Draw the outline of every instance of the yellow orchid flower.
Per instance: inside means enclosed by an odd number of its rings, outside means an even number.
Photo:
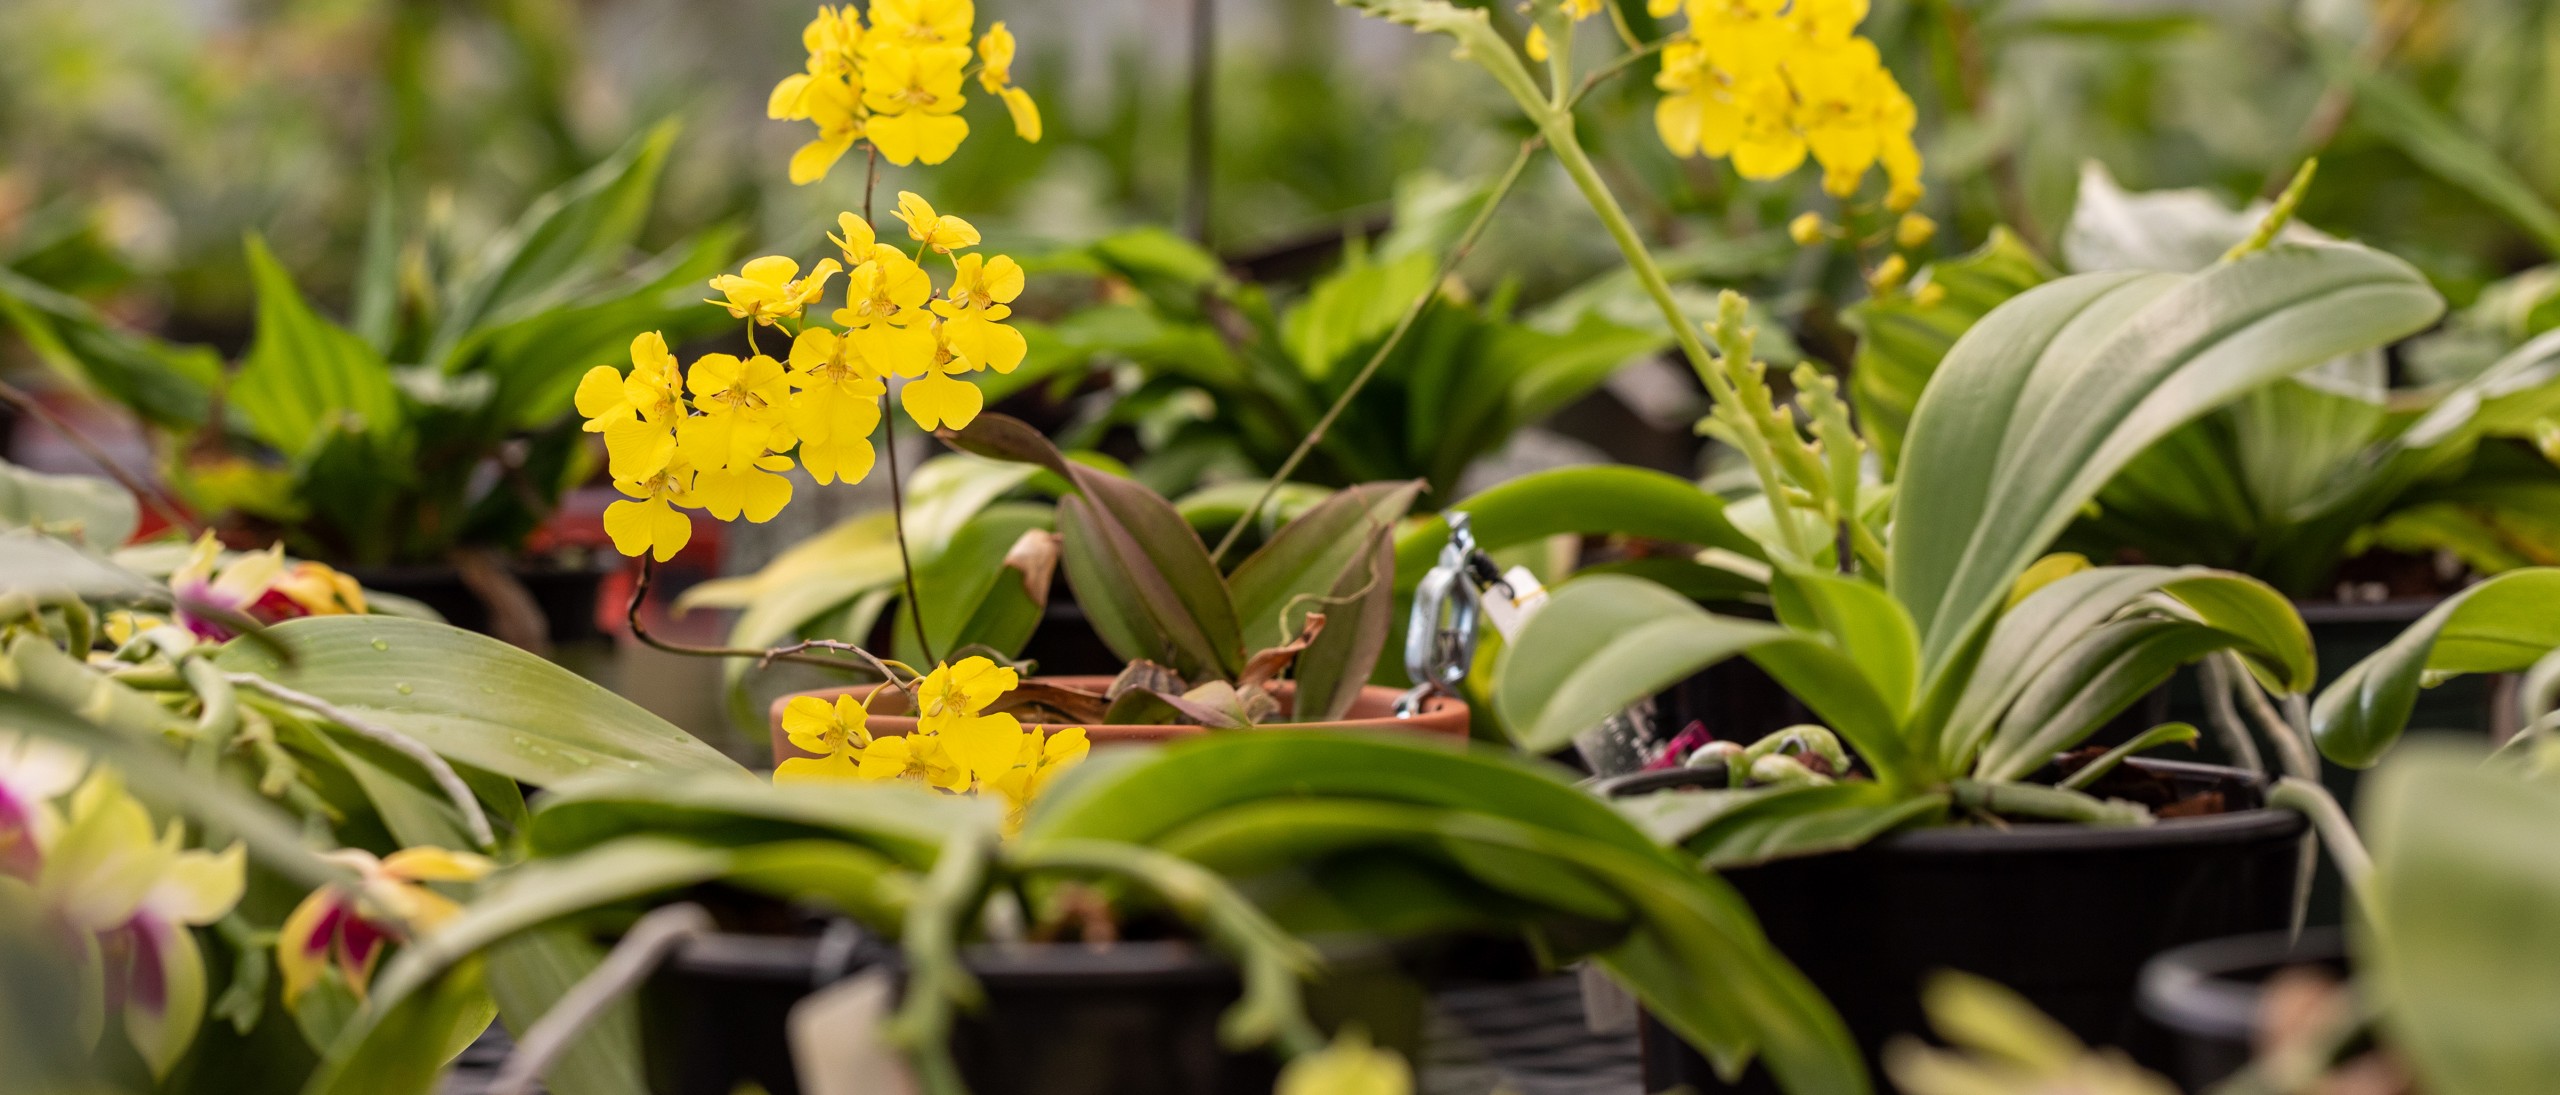
[[[985,781],[985,785],[1002,796],[1008,804],[1007,824],[1010,829],[1018,831],[1026,817],[1028,809],[1054,777],[1084,760],[1091,749],[1084,727],[1072,727],[1048,734],[1034,726],[1023,738],[1012,767]]]
[[[580,414],[586,418],[584,430],[604,435],[611,473],[617,479],[645,479],[664,467],[674,454],[675,425],[684,413],[682,372],[659,332],[647,332],[634,338],[631,347],[632,371],[626,376],[611,366],[595,366],[582,378],[573,400]]]
[[[924,305],[933,298],[931,279],[918,264],[892,247],[874,246],[874,257],[856,268],[849,280],[847,305],[835,311],[831,317],[838,325],[860,331],[883,325],[909,326],[930,318]]]
[[[276,966],[283,979],[283,999],[289,1008],[333,971],[356,997],[362,998],[386,942],[411,940],[433,932],[461,913],[456,901],[425,887],[424,882],[477,882],[494,870],[494,864],[477,854],[416,846],[379,859],[361,850],[345,849],[323,856],[357,873],[359,887],[352,893],[333,885],[314,890],[287,917],[276,943]]]
[[[794,260],[781,256],[767,256],[748,261],[739,274],[724,274],[709,280],[710,287],[723,294],[724,299],[707,301],[727,308],[733,317],[773,326],[781,318],[797,318],[808,304],[821,298],[826,282],[841,269],[834,259],[821,260],[806,277],[797,277],[800,268]]]
[[[979,41],[980,82],[983,89],[999,98],[1006,106],[1018,136],[1033,143],[1039,142],[1043,135],[1042,119],[1036,103],[1025,89],[1012,85],[1011,68],[1019,46],[1004,22],[999,21],[992,24],[987,34]]]
[[[766,452],[789,449],[792,443],[784,407],[790,389],[782,363],[761,353],[743,361],[729,354],[713,354],[697,359],[687,379],[699,414],[683,420],[678,427],[678,455],[702,473],[753,466]]]
[[[999,664],[984,656],[971,656],[953,664],[939,664],[917,686],[919,719],[931,719],[953,714],[974,715],[1019,686],[1019,674],[1013,667]]]
[[[919,195],[910,191],[900,191],[895,216],[908,226],[910,238],[939,254],[949,254],[958,249],[977,246],[981,241],[980,232],[967,221],[955,216],[938,214],[932,205]]]
[[[806,185],[824,179],[831,169],[866,131],[866,119],[860,105],[859,85],[831,78],[813,82],[800,96],[809,120],[818,125],[818,135],[795,151],[788,165],[788,175],[793,185]]]
[[[768,522],[787,505],[792,495],[792,485],[789,479],[777,473],[790,470],[794,464],[788,457],[767,454],[750,465],[703,471],[697,475],[691,501],[721,521],[732,521],[743,515],[752,523]]]
[[[959,375],[979,369],[980,363],[967,359],[950,341],[951,327],[947,321],[935,323],[932,330],[935,346],[932,354],[920,360],[910,359],[896,362],[900,375],[913,377],[901,388],[900,403],[920,428],[930,431],[946,426],[955,430],[965,428],[984,408],[984,393]]]
[[[218,921],[237,904],[245,886],[245,850],[236,843],[222,853],[183,849],[183,828],[174,819],[155,837],[148,809],[124,790],[121,780],[110,768],[91,770],[71,796],[70,808],[23,866],[39,903],[81,949],[79,964],[86,976],[79,1013],[88,1038],[98,1037],[109,1001],[118,1007],[127,1037],[157,1079],[165,1077],[190,1044],[203,1018],[207,980],[191,928]],[[15,768],[44,753],[0,748],[0,761]],[[58,757],[34,762],[57,788],[65,764]],[[0,782],[23,789],[32,773],[22,770],[0,777]]]
[[[614,487],[630,498],[608,504],[602,517],[602,525],[619,553],[634,557],[652,553],[658,562],[669,561],[689,543],[692,530],[690,519],[674,507],[692,505],[693,470],[683,463],[672,463],[643,480],[615,479]]]
[[[790,402],[791,426],[800,439],[800,462],[820,485],[829,484],[839,477],[850,483],[865,479],[876,457],[869,436],[879,426],[884,382],[863,356],[854,340],[823,328],[811,327],[801,333],[791,350],[789,383],[797,390]]]
[[[1028,343],[1018,331],[999,322],[1011,316],[1007,303],[1019,296],[1023,283],[1022,269],[1008,257],[999,256],[990,262],[974,254],[957,257],[957,275],[946,300],[936,300],[932,310],[945,318],[945,337],[954,353],[974,367],[991,368],[1000,373],[1011,373],[1027,356]]]
[[[1667,93],[1656,107],[1656,125],[1667,147],[1677,155],[1728,158],[1744,178],[1773,179],[1794,172],[1808,157],[1822,164],[1825,189],[1837,197],[1852,197],[1873,167],[1883,166],[1888,182],[1886,205],[1895,212],[1907,210],[1921,198],[1921,157],[1911,138],[1917,112],[1870,42],[1855,31],[1869,9],[1868,0],[1696,0],[1685,5],[1690,24],[1664,49],[1656,84]],[[1681,5],[1657,2],[1649,6],[1667,14]]]
[[[903,48],[966,45],[975,18],[972,0],[874,0],[870,8],[872,31],[867,45],[875,51],[893,51]]]
[[[783,728],[793,746],[818,756],[785,759],[776,769],[775,782],[846,781],[884,781],[905,775],[909,768],[908,741],[898,737],[873,738],[867,727],[867,709],[851,695],[843,695],[832,702],[809,696],[795,697],[785,708]]]
[[[875,50],[866,57],[863,69],[863,105],[872,112],[865,125],[865,135],[884,158],[897,165],[938,164],[948,159],[969,134],[969,124],[956,114],[966,102],[961,86],[972,52],[965,46]]]

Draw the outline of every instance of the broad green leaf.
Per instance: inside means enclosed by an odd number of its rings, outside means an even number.
[[[2008,228],[1995,228],[1987,243],[1971,253],[1922,268],[1908,292],[1870,298],[1843,310],[1842,320],[1860,339],[1850,374],[1850,392],[1864,435],[1875,446],[1888,477],[1895,473],[1910,418],[1930,378],[1954,343],[1986,314],[2017,295],[2058,275]]]
[[[2560,569],[2534,568],[2501,574],[2454,594],[2378,651],[2347,670],[2319,695],[2312,709],[2312,732],[2323,754],[2336,763],[2357,768],[2370,767],[2386,753],[2406,728],[2420,689],[2435,674],[2522,672],[2560,644]]]
[[[937,655],[946,659],[967,640],[961,634],[1000,588],[1018,595],[1024,590],[1021,573],[1007,569],[1006,558],[1026,532],[1046,532],[1054,522],[1053,510],[1046,506],[1026,503],[996,503],[969,520],[932,556],[918,560],[915,573],[917,596],[923,603],[926,627]],[[925,662],[924,653],[916,648],[910,607],[900,600],[891,632],[895,657],[912,665]],[[1030,631],[1017,627],[1021,634],[1013,644],[1016,649]],[[1039,613],[1035,607],[1029,618],[1036,625]]]
[[[403,1006],[370,1023],[352,1022],[340,1035],[304,1090],[305,1095],[425,1095],[432,1091],[454,1053],[487,1026],[492,1016],[483,963],[475,959],[461,963],[449,974],[402,1000]]]
[[[105,557],[55,537],[17,529],[0,529],[0,593],[27,594],[42,598],[57,596],[78,596],[95,599],[150,600],[166,597],[166,587],[151,581]]]
[[[1766,557],[1763,549],[1726,519],[1724,501],[1683,479],[1653,470],[1615,465],[1593,465],[1533,473],[1490,488],[1448,507],[1466,513],[1479,546],[1491,552],[1561,534],[1633,536],[1728,550],[1754,559]],[[1449,536],[1446,520],[1435,517],[1400,534],[1397,543],[1398,586],[1408,593],[1430,567]]]
[[[130,493],[110,480],[85,476],[55,475],[37,472],[0,459],[0,529],[25,529],[69,539],[94,550],[107,551],[124,545],[139,524],[139,505]]]
[[[304,454],[335,426],[386,438],[398,436],[406,426],[401,395],[386,362],[359,337],[314,312],[262,240],[252,236],[247,245],[248,261],[258,300],[255,337],[226,394],[258,439],[290,458]]]
[[[1101,753],[1060,780],[1036,805],[1021,837],[1027,845],[1047,838],[1085,838],[1149,843],[1200,815],[1242,803],[1286,796],[1375,799],[1493,814],[1654,855],[1668,855],[1612,814],[1604,805],[1560,779],[1554,767],[1487,746],[1457,746],[1420,736],[1279,730],[1241,734],[1205,735],[1153,752],[1108,759]]]
[[[2240,642],[2235,635],[2181,620],[2147,616],[2111,621],[2067,640],[2068,645],[2029,683],[2003,715],[1975,765],[1976,778],[1996,783],[2020,782],[2051,761],[2056,754],[2075,747],[2104,724],[2167,683],[2179,667]]]
[[[1900,828],[1944,813],[1948,805],[1944,795],[1894,796],[1873,782],[1856,781],[1804,787],[1659,792],[1615,804],[1659,839],[1683,848],[1709,870],[1743,867],[1777,860],[1849,850]]]
[[[213,392],[223,381],[223,362],[209,347],[175,345],[117,327],[87,304],[0,266],[0,312],[41,360],[59,374],[130,408],[149,423],[172,430],[190,430],[203,426],[211,413]]]
[[[1258,649],[1279,645],[1295,635],[1294,622],[1308,608],[1325,609],[1307,602],[1337,595],[1343,576],[1356,570],[1365,571],[1377,537],[1398,525],[1424,486],[1417,482],[1365,484],[1340,491],[1288,524],[1234,570],[1227,580],[1247,647]]]
[[[1789,628],[1713,615],[1674,593],[1639,579],[1603,575],[1578,579],[1559,588],[1503,653],[1495,677],[1495,702],[1524,750],[1545,752],[1564,747],[1577,734],[1708,667],[1734,656],[1749,656],[1822,717],[1888,785],[1906,781],[1919,774],[1892,705],[1847,654],[1828,641]]]
[[[1992,313],[1951,350],[1916,411],[1894,510],[1894,590],[1920,627],[1925,674],[1933,678],[1970,643],[2004,601],[2010,584],[2122,467],[2161,437],[2258,387],[2330,359],[2390,342],[2433,321],[2442,303],[2414,268],[2359,246],[2280,246],[2193,274],[2083,274],[2032,290]]]
[[[1436,254],[1416,251],[1391,261],[1375,262],[1359,256],[1311,286],[1306,300],[1289,314],[1283,325],[1284,344],[1302,372],[1318,382],[1355,371],[1401,318],[1415,296],[1430,285],[1438,264]]]
[[[1324,601],[1307,603],[1305,610],[1325,613],[1325,629],[1293,662],[1292,673],[1298,687],[1293,703],[1293,718],[1301,722],[1327,721],[1342,718],[1352,709],[1402,620],[1395,595],[1391,527],[1380,525],[1365,534],[1366,554],[1339,575]]]
[[[1947,710],[1940,744],[1940,762],[1955,771],[1966,770],[2005,715],[2035,681],[2062,679],[2053,675],[2056,663],[2089,655],[2076,644],[2157,594],[2166,594],[2205,625],[2229,636],[2262,682],[2277,692],[2306,692],[2315,680],[2316,666],[2308,630],[2289,601],[2263,583],[2245,576],[2197,568],[2105,567],[2072,574],[2045,585],[2000,617],[1970,673],[1948,674],[1940,686],[1961,689],[1951,707],[1940,694],[1934,709]]]
[[[2491,1095],[2540,1090],[2560,1068],[2560,957],[2560,859],[2551,854],[2551,835],[2560,825],[2560,788],[2481,764],[2479,753],[2464,748],[2413,748],[2378,771],[2364,793],[2361,822],[2374,851],[2373,920],[2351,940],[2361,975],[2371,978],[2382,1014],[2383,1039],[2433,1095]]]
[[[1229,874],[1255,874],[1339,855],[1396,852],[1461,872],[1494,893],[1572,915],[1625,921],[1627,934],[1595,956],[1669,1026],[1711,1053],[1739,1059],[1756,1051],[1795,1090],[1863,1091],[1865,1077],[1844,1026],[1826,1002],[1768,943],[1744,902],[1718,880],[1659,858],[1499,816],[1413,805],[1316,799],[1243,804],[1205,817],[1162,838],[1162,848]],[[1689,970],[1716,969],[1713,978],[1696,977]]]
[[[1779,619],[1795,629],[1827,635],[1853,661],[1899,722],[1910,713],[1918,683],[1918,640],[1908,615],[1881,587],[1853,578],[1807,570],[1780,570],[1772,580],[1771,591]]]
[[[725,269],[737,246],[739,232],[721,228],[681,242],[641,266],[569,299],[502,324],[475,329],[446,361],[450,374],[493,376],[488,401],[513,428],[532,429],[553,423],[570,413],[577,382],[598,364],[628,369],[629,346],[634,332],[657,330],[674,346],[732,329],[727,314],[702,304],[704,284]]]
[[[763,782],[700,776],[681,778],[597,775],[563,784],[545,794],[528,833],[530,849],[538,856],[559,858],[630,836],[680,837],[711,843],[818,836],[857,841],[918,868],[929,866],[950,833],[964,829],[992,827],[995,819],[988,804],[929,792],[910,784],[847,787],[801,784],[768,785]]]
[[[598,769],[667,774],[705,772],[745,773],[719,752],[610,691],[505,642],[442,625],[394,617],[304,617],[269,629],[272,636],[293,651],[296,663],[288,669],[264,649],[235,641],[216,658],[226,670],[264,675],[417,739],[450,759],[540,787]]]

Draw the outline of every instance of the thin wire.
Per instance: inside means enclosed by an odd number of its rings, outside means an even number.
[[[1495,185],[1478,213],[1443,259],[1433,277],[1407,309],[1394,329],[1266,484],[1258,496],[1222,538],[1212,556],[1213,565],[1223,558],[1240,536],[1314,448],[1441,293],[1441,286],[1470,252],[1502,202],[1543,143],[1538,137],[1523,142],[1517,155]]]

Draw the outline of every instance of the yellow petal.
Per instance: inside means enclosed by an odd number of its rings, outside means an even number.
[[[977,779],[987,780],[1012,769],[1025,732],[1012,714],[1000,714],[968,716],[949,721],[938,734],[953,762]]]
[[[825,700],[810,696],[798,696],[789,701],[783,714],[782,725],[789,741],[796,747],[808,752],[823,754],[833,750],[828,735],[837,728],[834,710]]]
[[[1022,139],[1034,143],[1040,142],[1044,134],[1042,118],[1038,106],[1027,91],[1019,87],[1007,86],[999,93],[1010,115],[1018,136]]]
[[[897,778],[907,773],[914,761],[911,740],[902,736],[884,736],[873,740],[864,750],[860,760],[859,775],[864,780],[879,781]]]
[[[863,777],[854,759],[841,753],[818,757],[796,757],[783,760],[776,768],[774,779],[777,784],[816,782],[849,782]]]
[[[276,943],[276,965],[283,982],[283,1000],[290,1007],[317,981],[327,967],[334,938],[319,936],[318,930],[342,901],[336,890],[325,886],[312,892],[291,912],[281,928]]]
[[[144,906],[176,924],[205,925],[220,919],[238,903],[245,888],[245,847],[236,841],[221,854],[193,851],[178,854],[144,900]]]
[[[984,394],[974,385],[937,372],[910,381],[901,392],[901,404],[922,429],[933,430],[946,426],[955,430],[965,428],[983,408]]]
[[[582,377],[574,395],[573,403],[581,415],[590,419],[604,419],[619,412],[627,414],[632,412],[626,400],[622,373],[612,366],[600,365],[592,368]],[[585,427],[589,432],[601,432],[606,423],[591,420]]]
[[[789,162],[788,175],[793,185],[806,185],[823,180],[851,146],[858,133],[851,129],[836,132],[822,131],[820,136],[797,149]]]
[[[496,867],[489,859],[473,853],[426,846],[420,846],[395,852],[383,859],[382,867],[384,874],[411,881],[434,882],[459,882],[476,881],[489,875]]]

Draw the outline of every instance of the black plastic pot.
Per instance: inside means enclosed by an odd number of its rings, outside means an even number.
[[[1228,959],[1190,943],[1157,941],[1110,945],[1042,944],[973,947],[965,957],[987,996],[984,1010],[962,1014],[953,1032],[952,1049],[972,1095],[1270,1095],[1279,1060],[1267,1050],[1228,1052],[1218,1041],[1218,1024],[1242,991],[1238,971]],[[644,990],[642,1011],[652,1089],[659,1095],[729,1095],[743,1082],[755,1082],[771,1095],[797,1095],[800,1089],[785,1029],[791,1009],[814,991],[872,966],[899,964],[894,952],[845,925],[816,936],[712,935],[679,948]],[[1332,960],[1339,995],[1358,1007],[1362,1023],[1388,1045],[1419,1040],[1420,996],[1399,997],[1390,978],[1360,978],[1360,960]],[[1322,1020],[1329,1009],[1321,994],[1310,1002]]]
[[[2297,939],[2285,931],[2210,940],[2175,948],[2156,957],[2142,971],[2138,992],[2139,1011],[2167,1048],[2162,1069],[2188,1091],[2202,1091],[2234,1074],[2250,1061],[2258,1027],[2266,981],[2284,969],[2312,966],[2342,977],[2348,970],[2343,935],[2337,929],[2313,929]]]
[[[2022,824],[2006,830],[1942,828],[1899,833],[1849,852],[1774,863],[1722,873],[1752,906],[1769,938],[1837,1008],[1873,1067],[1889,1037],[1928,1030],[1918,998],[1924,980],[1942,968],[1970,972],[2006,984],[2092,1044],[2125,1046],[2148,1064],[2162,1057],[2137,1020],[2133,989],[2147,958],[2193,941],[2281,928],[2287,920],[2305,820],[2294,813],[2263,808],[2262,782],[2241,770],[2170,762],[2134,762],[2193,791],[2220,790],[2234,811],[2131,829]],[[1773,1080],[1756,1064],[1737,1084],[1723,1084],[1699,1055],[1648,1018],[1645,1033],[1646,1091],[1685,1084],[1700,1092],[1777,1092]]]
[[[544,615],[552,643],[567,643],[601,638],[604,633],[596,626],[600,584],[613,568],[609,562],[597,566],[575,567],[544,563],[523,563],[511,568]],[[369,589],[408,598],[432,608],[454,626],[483,634],[492,634],[489,607],[465,584],[456,568],[444,564],[347,568],[347,573]]]

